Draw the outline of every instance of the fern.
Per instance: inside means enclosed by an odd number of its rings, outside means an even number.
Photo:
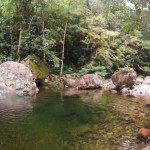
[[[90,64],[84,66],[84,67],[78,72],[82,74],[95,73],[99,75],[104,77],[104,76],[108,75],[108,72],[105,66],[94,66],[94,65],[90,63]]]

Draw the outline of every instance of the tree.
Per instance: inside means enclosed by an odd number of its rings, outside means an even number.
[[[126,0],[47,0],[0,0],[0,59],[4,60],[16,60],[20,61],[29,55],[34,54],[42,58],[52,69],[56,73],[62,74],[68,72],[81,69],[83,66],[87,66],[88,69],[94,71],[89,67],[93,66],[94,70],[102,71],[105,75],[124,65],[132,65],[131,62],[135,65],[140,57],[141,63],[138,65],[143,68],[144,66],[148,67],[149,63],[147,58],[144,58],[149,55],[149,44],[150,36],[149,23],[150,9],[149,11],[150,4],[149,0],[140,1],[138,0],[127,0],[135,6],[132,8],[127,6]],[[140,45],[134,41],[132,43],[127,40],[130,39],[132,40],[137,38],[143,40]],[[135,53],[139,55],[138,57],[134,57]],[[126,64],[122,63],[122,60],[126,61]],[[104,67],[98,67],[98,65],[102,65]],[[116,33],[120,35],[116,37]],[[124,37],[129,36],[128,39]],[[134,46],[137,44],[137,47]]]

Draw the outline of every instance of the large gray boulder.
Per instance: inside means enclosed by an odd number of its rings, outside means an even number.
[[[117,88],[123,89],[121,88],[125,87],[131,87],[135,85],[136,83],[137,73],[133,70],[135,69],[128,67],[124,67],[126,68],[122,68],[118,71],[114,73],[111,77],[111,79],[113,83],[116,87]]]
[[[88,75],[83,75],[80,79],[76,81],[75,86],[79,89],[84,90],[89,89],[93,89],[102,88],[103,87],[103,83],[101,77],[99,75],[95,74],[86,74]]]
[[[61,78],[62,83],[63,81],[64,86],[66,86],[72,88],[76,88],[81,90],[94,89],[102,88],[103,87],[103,83],[101,77],[99,75],[95,74],[87,74],[85,75],[84,75],[80,78],[76,80],[71,79],[64,77]]]
[[[14,93],[20,96],[31,96],[35,95],[38,91],[38,89],[36,85],[34,77],[30,69],[23,64],[17,63],[19,62],[8,61],[7,62],[0,64],[0,99],[5,98],[5,96],[11,94],[9,93]]]

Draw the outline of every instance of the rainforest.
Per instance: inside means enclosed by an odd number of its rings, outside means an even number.
[[[0,149],[4,150],[150,150],[150,0],[0,0]]]

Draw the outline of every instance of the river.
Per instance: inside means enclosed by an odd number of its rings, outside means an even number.
[[[137,140],[137,132],[142,127],[150,128],[150,108],[145,106],[144,100],[131,97],[126,97],[119,94],[114,94],[110,92],[102,92],[101,90],[79,91],[68,90],[60,91],[46,90],[48,91],[40,91],[36,98],[36,100],[32,102],[27,102],[21,99],[15,100],[0,100],[0,150],[142,150],[148,148],[149,142],[145,143]]]

